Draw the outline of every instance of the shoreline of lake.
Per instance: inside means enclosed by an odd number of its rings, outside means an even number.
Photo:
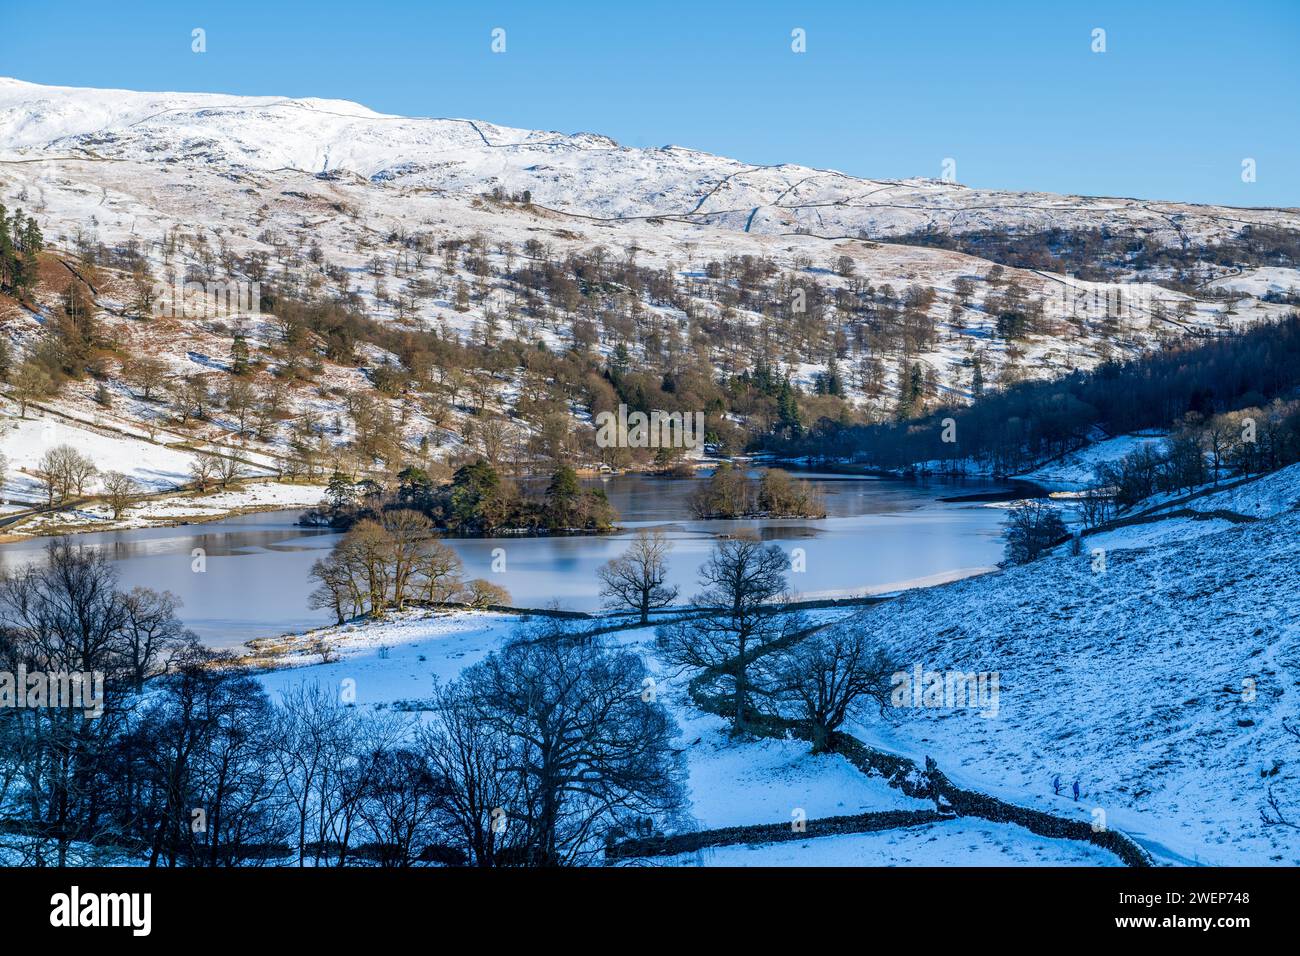
[[[625,476],[589,480],[605,489],[622,516],[619,530],[603,534],[442,538],[461,558],[464,579],[485,578],[508,589],[512,606],[594,611],[599,605],[597,569],[623,552],[639,529],[659,529],[671,540],[668,584],[680,588],[680,603],[687,604],[697,588],[697,570],[720,538],[748,532],[780,546],[798,561],[789,576],[790,592],[810,599],[894,590],[916,580],[993,567],[1002,557],[1004,509],[986,502],[956,503],[941,500],[952,493],[1005,493],[1005,486],[983,481],[904,482],[892,479],[814,473],[800,476],[817,484],[829,514],[825,519],[698,520],[691,517],[687,500],[702,480]],[[294,522],[302,507],[257,511],[216,521],[160,524],[126,531],[92,531],[76,536],[79,544],[100,550],[117,565],[122,585],[174,591],[182,601],[181,619],[210,647],[235,648],[250,639],[310,629],[330,622],[329,614],[308,608],[311,565],[327,554],[342,534],[334,529],[302,527]],[[11,569],[42,559],[47,539],[27,537],[0,547],[0,568]]]

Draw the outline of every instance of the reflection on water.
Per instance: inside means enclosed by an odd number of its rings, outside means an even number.
[[[698,521],[691,518],[688,500],[699,481],[624,475],[599,481],[630,531],[644,527],[661,528],[673,542],[668,577],[686,599],[715,536],[757,529],[762,538],[805,550],[806,572],[789,576],[792,590],[809,595],[857,593],[960,569],[991,566],[1001,557],[1001,510],[980,505],[940,503],[937,497],[997,490],[983,483],[914,483],[865,478],[807,474],[824,496],[827,519]],[[328,623],[329,615],[307,609],[310,565],[332,547],[338,536],[332,531],[297,527],[295,511],[253,514],[210,524],[78,535],[76,542],[103,550],[116,564],[123,585],[171,590],[182,598],[184,621],[212,646],[233,646],[249,639]],[[483,577],[505,586],[518,606],[559,605],[585,611],[599,607],[595,571],[626,548],[628,534],[586,537],[461,539],[448,541],[461,556],[468,577]],[[46,542],[37,540],[0,546],[0,565],[9,568],[40,559]],[[492,573],[492,550],[505,548],[506,572]],[[203,549],[205,571],[192,570],[194,549]]]

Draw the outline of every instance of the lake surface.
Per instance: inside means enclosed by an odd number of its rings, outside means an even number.
[[[806,598],[861,594],[993,566],[1002,556],[1002,509],[979,503],[944,503],[940,497],[999,492],[1004,487],[977,481],[907,482],[885,479],[800,473],[819,488],[829,514],[826,519],[699,521],[691,518],[688,500],[702,479],[670,479],[632,475],[587,482],[604,488],[627,532],[613,535],[569,537],[447,539],[464,561],[466,578],[482,577],[506,587],[516,606],[596,610],[599,606],[596,569],[625,550],[631,533],[642,527],[662,528],[673,542],[668,574],[684,602],[694,591],[697,571],[717,536],[751,528],[789,552],[802,548],[806,571],[789,574],[791,591]],[[307,608],[310,567],[339,539],[337,532],[296,526],[298,511],[258,513],[207,524],[76,535],[77,543],[102,550],[114,561],[124,588],[140,585],[174,592],[183,600],[182,619],[211,647],[230,647],[251,639],[328,624],[332,616]],[[0,545],[0,569],[41,560],[45,539]],[[492,572],[493,550],[505,549],[505,571]],[[205,571],[193,570],[193,549],[204,551]]]

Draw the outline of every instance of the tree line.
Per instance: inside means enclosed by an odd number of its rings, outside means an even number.
[[[784,457],[810,457],[816,460],[846,459],[887,470],[921,469],[960,472],[970,467],[1000,475],[1014,474],[1085,445],[1099,430],[1113,435],[1153,428],[1170,428],[1191,413],[1206,421],[1231,412],[1268,411],[1275,400],[1289,401],[1300,387],[1300,313],[1207,340],[1185,340],[1165,350],[1122,362],[1108,362],[1089,372],[1077,372],[1051,382],[1022,382],[978,398],[970,405],[945,407],[906,423],[847,425],[826,418],[813,423],[802,438],[767,443],[768,449]],[[1266,453],[1262,462],[1279,460]]]
[[[406,510],[423,514],[437,529],[460,535],[479,535],[502,531],[530,533],[604,532],[612,529],[619,516],[601,488],[584,488],[572,466],[559,465],[545,486],[535,491],[501,474],[487,460],[479,459],[459,467],[447,481],[438,481],[418,465],[404,468],[388,486],[373,478],[354,479],[338,471],[331,476],[322,505],[304,514],[303,523],[346,529],[363,520],[377,520],[387,511]]]

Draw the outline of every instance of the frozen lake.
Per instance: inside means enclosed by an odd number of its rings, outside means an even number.
[[[791,591],[802,597],[848,596],[993,566],[1002,556],[1002,509],[979,503],[939,501],[942,497],[999,492],[1005,487],[978,481],[909,482],[865,477],[800,473],[819,488],[829,514],[825,519],[699,521],[690,517],[688,499],[702,479],[670,479],[631,475],[598,480],[621,516],[624,533],[598,536],[448,539],[464,561],[466,578],[484,577],[507,588],[516,606],[596,610],[599,606],[596,568],[625,550],[630,533],[640,527],[662,528],[673,542],[669,575],[685,601],[693,593],[698,566],[705,560],[715,536],[752,528],[787,551],[803,548],[806,571],[789,575]],[[78,544],[102,549],[115,561],[124,588],[139,585],[175,592],[183,601],[182,618],[209,646],[228,647],[252,639],[330,622],[330,615],[307,608],[310,567],[338,540],[337,532],[296,526],[297,511],[253,514],[208,524],[77,535]],[[47,542],[38,540],[0,546],[0,566],[8,568],[39,559]],[[495,548],[505,548],[505,571],[492,572],[492,555]],[[193,549],[204,549],[206,571],[192,570]]]

